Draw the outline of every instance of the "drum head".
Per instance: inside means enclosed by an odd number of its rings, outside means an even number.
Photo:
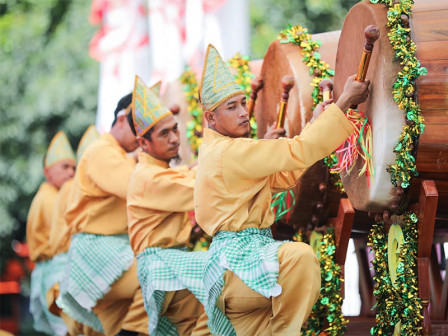
[[[349,198],[355,209],[369,211],[381,211],[388,208],[393,200],[399,200],[399,197],[395,195],[394,188],[390,181],[390,175],[386,170],[387,166],[395,163],[394,147],[397,145],[405,120],[404,112],[398,108],[397,104],[393,101],[392,88],[396,75],[401,69],[400,64],[394,60],[394,52],[388,39],[387,14],[385,7],[365,1],[355,5],[348,14],[344,22],[338,47],[334,83],[334,94],[336,101],[342,93],[347,76],[356,74],[363,50],[365,41],[364,30],[368,25],[376,25],[380,30],[380,37],[375,43],[366,79],[370,80],[370,95],[366,102],[358,106],[359,110],[367,113],[371,124],[373,137],[373,155],[374,177],[369,180],[365,174],[358,178],[358,173],[363,164],[359,159],[350,175],[341,172],[342,182]]]

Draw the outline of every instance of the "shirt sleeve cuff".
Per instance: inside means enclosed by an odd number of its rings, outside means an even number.
[[[331,103],[324,112],[324,114],[326,114],[337,123],[339,124],[346,133],[347,137],[353,133],[354,132],[354,128],[348,119],[345,113],[334,103]]]

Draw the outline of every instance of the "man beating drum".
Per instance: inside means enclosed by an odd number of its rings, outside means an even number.
[[[272,194],[292,188],[309,166],[333,152],[354,130],[343,112],[353,105],[360,104],[367,99],[369,82],[357,82],[354,75],[347,79],[343,93],[336,103],[329,104],[321,115],[303,129],[301,134],[290,139],[256,140],[246,138],[250,128],[244,93],[237,84],[215,48],[209,44],[206,55],[199,91],[205,118],[209,128],[205,129],[203,142],[200,147],[195,189],[195,211],[197,222],[207,234],[214,236],[204,275],[204,283],[208,296],[205,309],[209,318],[209,326],[212,334],[267,335],[297,335],[309,314],[320,292],[320,273],[318,261],[310,246],[303,243],[274,241],[270,227],[274,221],[274,215],[270,208]],[[230,321],[234,330],[222,330],[227,324],[215,316],[216,308],[220,309]]]

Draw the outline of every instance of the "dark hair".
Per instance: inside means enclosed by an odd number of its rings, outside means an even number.
[[[137,136],[137,135],[134,125],[134,116],[132,112],[132,109],[130,109],[130,110],[126,117],[132,132],[135,135],[133,136]]]
[[[125,96],[121,98],[117,104],[116,108],[114,112],[114,120],[112,124],[112,126],[114,126],[117,120],[117,115],[120,111],[125,109],[129,107],[131,105],[132,101],[132,93],[130,93]]]
[[[152,140],[151,136],[154,130],[154,126],[150,128],[143,136],[143,138],[147,139],[148,141],[152,141]]]
[[[132,113],[132,108],[127,116],[127,119],[130,126],[131,130],[135,137],[137,134],[134,124],[134,117]],[[154,130],[154,127],[151,127],[143,136],[143,138],[148,139],[146,140],[152,141],[151,136]]]

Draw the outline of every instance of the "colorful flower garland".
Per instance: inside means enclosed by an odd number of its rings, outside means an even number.
[[[202,109],[199,101],[198,90],[198,84],[196,79],[195,74],[188,66],[187,68],[180,78],[180,82],[184,85],[183,89],[187,103],[187,109],[188,113],[192,116],[192,120],[189,121],[186,126],[186,135],[192,149],[196,157],[197,156],[199,147],[202,142],[203,123],[202,114]]]
[[[251,82],[255,75],[250,72],[249,66],[250,56],[243,56],[239,53],[236,53],[227,63],[229,67],[234,69],[238,72],[235,76],[235,81],[241,88],[245,93],[248,98],[251,92]]]
[[[423,318],[421,314],[422,306],[418,294],[418,277],[417,264],[418,240],[417,215],[411,212],[407,212],[403,216],[401,226],[404,237],[404,241],[399,258],[397,270],[397,280],[394,288],[389,275],[387,264],[387,234],[385,230],[384,222],[375,223],[369,235],[369,244],[375,253],[373,264],[375,271],[375,289],[374,293],[377,297],[376,312],[377,325],[371,329],[371,335],[387,335],[393,333],[395,325],[401,321],[402,334],[417,335],[421,334],[422,329],[421,324]],[[391,175],[391,182],[394,186],[409,187],[411,178],[418,175],[414,157],[412,153],[415,143],[424,129],[424,120],[419,106],[415,100],[415,85],[419,75],[426,75],[427,71],[420,63],[416,56],[416,44],[411,40],[410,28],[406,27],[408,23],[403,21],[409,18],[412,12],[413,0],[402,0],[398,2],[391,0],[369,0],[373,3],[382,3],[388,7],[387,17],[390,30],[388,34],[389,40],[395,52],[395,57],[404,68],[398,73],[392,90],[394,102],[406,113],[407,125],[404,126],[398,142],[394,149],[396,156],[396,162],[386,169]]]
[[[418,176],[415,159],[412,153],[416,141],[424,130],[425,126],[420,107],[416,102],[415,97],[416,90],[415,85],[419,76],[428,74],[426,68],[422,67],[416,56],[416,46],[411,37],[410,28],[404,27],[408,24],[402,22],[402,17],[408,17],[412,12],[413,0],[402,0],[396,4],[394,0],[371,0],[372,3],[382,3],[388,7],[387,17],[388,21],[387,25],[390,29],[388,36],[393,49],[395,50],[395,57],[404,68],[399,72],[393,85],[393,98],[399,108],[405,111],[408,124],[404,126],[398,143],[394,150],[396,157],[396,163],[388,167],[388,171],[391,175],[391,183],[396,186],[399,183],[402,188],[408,188],[411,177]]]
[[[375,257],[372,262],[375,273],[374,279],[375,283],[374,294],[377,298],[375,307],[377,308],[376,317],[377,325],[371,329],[371,335],[392,335],[394,331],[395,325],[401,321],[401,334],[406,335],[420,335],[422,330],[421,323],[423,317],[421,313],[422,309],[421,301],[418,294],[417,259],[418,248],[417,244],[418,238],[417,217],[414,213],[408,212],[403,215],[401,226],[403,232],[404,240],[398,257],[397,270],[397,279],[394,287],[389,274],[388,263],[388,235],[383,221],[378,222],[373,225],[368,237],[368,244],[373,250]]]
[[[341,266],[336,263],[334,258],[336,249],[334,238],[334,229],[328,228],[322,240],[319,250],[318,256],[321,272],[321,292],[319,297],[311,312],[310,316],[302,328],[302,334],[309,336],[319,335],[322,331],[331,336],[335,336],[344,335],[348,321],[344,317],[342,313],[342,303],[343,299],[340,291],[343,280],[341,274]],[[300,240],[303,239],[303,236],[296,239]],[[327,328],[325,322],[329,323]]]
[[[299,25],[291,26],[284,30],[278,35],[278,38],[282,44],[287,43],[292,43],[301,47],[302,60],[309,68],[309,74],[314,76],[311,86],[314,88],[312,93],[313,103],[313,108],[322,101],[323,97],[319,89],[319,85],[322,79],[327,78],[332,78],[334,75],[334,70],[330,68],[328,64],[321,60],[321,56],[318,50],[321,44],[321,41],[313,41],[311,38],[311,34],[308,33],[308,29]]]

